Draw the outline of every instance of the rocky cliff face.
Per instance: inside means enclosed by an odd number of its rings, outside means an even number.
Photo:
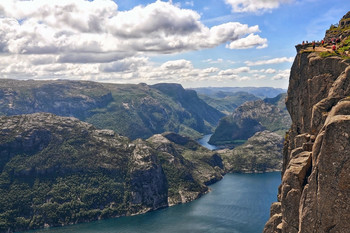
[[[292,67],[286,104],[292,119],[292,125],[287,135],[284,147],[282,181],[278,194],[278,202],[271,205],[271,216],[264,229],[264,233],[273,232],[348,232],[350,228],[350,153],[350,64],[349,60],[344,60],[337,56],[324,58],[315,53],[298,53]]]
[[[201,146],[195,141],[189,138],[173,133],[156,134],[147,140],[147,141],[151,143],[156,150],[160,152],[159,159],[169,182],[169,205],[173,205],[181,203],[185,203],[196,199],[209,190],[207,186],[208,185],[222,179],[224,173],[224,169],[221,157],[217,154],[212,152]]]
[[[137,214],[179,203],[184,203],[195,199],[208,191],[207,184],[211,182],[222,178],[223,170],[219,160],[214,163],[216,154],[202,147],[193,140],[173,133],[153,136],[150,140],[146,141],[140,139],[132,141],[115,133],[111,130],[98,130],[92,125],[71,117],[61,117],[47,113],[37,113],[33,114],[0,117],[0,232],[9,232],[51,226],[58,226],[112,217]]]

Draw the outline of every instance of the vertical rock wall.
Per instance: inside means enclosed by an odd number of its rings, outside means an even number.
[[[322,58],[317,53],[298,53],[292,66],[286,103],[287,107],[292,119],[292,126],[287,134],[284,149],[284,157],[282,175],[282,181],[278,194],[277,202],[271,205],[271,216],[264,229],[264,233],[277,232],[295,233],[300,232],[349,232],[350,226],[350,99],[350,62],[337,57]]]

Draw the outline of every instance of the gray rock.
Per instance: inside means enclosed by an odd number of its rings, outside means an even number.
[[[271,216],[265,227],[264,232],[297,232],[301,233],[308,232],[324,233],[329,232],[349,232],[350,226],[350,160],[349,156],[350,146],[350,91],[350,62],[339,57],[322,58],[316,53],[298,53],[292,67],[286,104],[292,119],[292,125],[289,131],[284,149],[283,170],[282,184],[279,193],[281,204],[281,224],[278,220],[277,213]]]

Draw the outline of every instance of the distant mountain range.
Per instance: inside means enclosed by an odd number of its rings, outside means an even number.
[[[235,109],[244,103],[248,101],[258,100],[259,98],[254,95],[247,92],[224,92],[220,91],[210,96],[208,96],[204,94],[199,94],[199,97],[209,105],[227,115],[231,114]]]
[[[257,97],[262,99],[267,98],[272,98],[282,93],[286,93],[286,89],[279,88],[265,87],[204,87],[200,88],[192,88],[193,91],[194,89],[197,93],[209,96],[210,97],[214,97],[218,95],[216,94],[220,92],[223,93],[230,93],[245,92],[253,95]]]
[[[62,116],[73,116],[90,123],[101,129],[111,129],[120,134],[132,139],[141,138],[145,139],[155,134],[170,131],[197,138],[204,134],[211,133],[219,120],[224,114],[207,104],[197,96],[196,92],[192,90],[185,90],[180,84],[159,84],[151,86],[144,84],[106,84],[82,81],[23,81],[2,79],[0,83],[0,115],[15,115],[39,112],[47,112]]]

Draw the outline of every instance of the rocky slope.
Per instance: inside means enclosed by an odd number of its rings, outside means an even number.
[[[258,132],[248,139],[244,144],[233,149],[232,150],[228,149],[218,150],[217,153],[220,154],[223,160],[225,171],[228,172],[251,173],[262,172],[281,171],[282,167],[282,159],[283,137],[275,133],[266,130],[264,131]]]
[[[271,216],[265,227],[264,232],[286,232],[290,233],[297,232],[349,232],[350,226],[350,153],[350,82],[350,62],[337,56],[324,58],[317,53],[298,52],[292,67],[286,104],[292,119],[292,125],[287,136],[284,148],[283,158],[282,183],[279,189],[278,201],[271,206]]]
[[[7,232],[51,226],[58,226],[112,217],[136,214],[194,200],[209,190],[206,185],[222,178],[223,170],[221,158],[214,153],[203,148],[191,139],[172,133],[167,133],[163,135],[156,135],[146,141],[139,139],[132,141],[115,133],[111,130],[98,130],[90,124],[80,121],[76,118],[62,117],[47,113],[37,113],[26,115],[0,117],[0,232]]]
[[[224,174],[224,169],[222,159],[219,155],[201,146],[195,141],[187,137],[172,133],[156,134],[147,140],[153,147],[159,152],[158,157],[161,163],[169,184],[169,205],[172,205],[191,201],[199,197],[204,193],[208,191],[207,185],[211,184],[221,179]]]
[[[214,133],[211,137],[209,143],[215,145],[227,145],[231,144],[236,145],[242,143],[256,133],[266,129],[270,131],[280,133],[286,131],[290,125],[290,118],[286,109],[281,102],[284,102],[285,94],[281,94],[275,98],[269,99],[252,101],[246,102],[236,109],[232,114],[221,119]]]
[[[55,81],[24,81],[1,79],[0,84],[0,115],[9,115],[26,114],[38,112],[47,112],[62,116],[73,116],[90,123],[101,129],[111,129],[118,133],[132,139],[141,138],[145,139],[155,134],[171,131],[178,133],[195,137],[212,132],[213,128],[224,114],[213,108],[200,99],[194,91],[183,89],[181,85],[175,84],[162,84],[151,86],[144,84],[135,85],[127,84],[104,84],[92,82],[59,80]]]

